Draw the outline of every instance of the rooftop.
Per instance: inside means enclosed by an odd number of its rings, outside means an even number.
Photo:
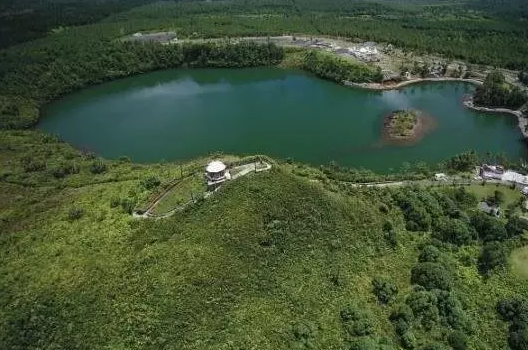
[[[211,173],[217,173],[223,171],[225,171],[226,167],[226,166],[223,162],[219,161],[211,161],[207,166],[206,168],[206,172]]]

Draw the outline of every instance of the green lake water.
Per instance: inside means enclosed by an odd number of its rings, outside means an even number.
[[[240,155],[263,154],[284,159],[289,158],[315,165],[324,164],[334,161],[341,165],[369,168],[378,171],[390,171],[398,168],[405,162],[415,163],[420,161],[435,164],[457,153],[473,148],[482,154],[501,152],[516,161],[526,154],[514,116],[480,113],[468,110],[462,104],[463,95],[473,92],[473,86],[461,83],[432,83],[410,86],[399,91],[371,92],[348,88],[316,78],[302,72],[269,68],[239,69],[220,69],[170,70],[141,75],[96,86],[69,95],[47,106],[37,128],[52,133],[79,148],[91,151],[108,158],[127,156],[137,162],[182,161],[217,152]],[[395,109],[416,108],[424,111],[435,119],[437,126],[416,144],[408,146],[385,145],[380,140],[383,116]]]

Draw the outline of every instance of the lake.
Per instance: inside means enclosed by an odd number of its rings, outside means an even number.
[[[319,165],[334,161],[341,165],[367,168],[383,172],[399,169],[404,162],[416,163],[422,160],[432,165],[471,148],[481,153],[503,153],[515,162],[526,154],[516,118],[508,115],[488,114],[467,110],[462,104],[463,96],[473,91],[474,87],[463,83],[429,83],[410,86],[397,91],[373,92],[349,88],[325,81],[299,71],[270,68],[252,68],[248,69],[202,69],[161,71],[132,77],[99,85],[68,95],[46,107],[37,128],[53,134],[79,148],[91,151],[107,158],[126,156],[136,162],[182,161],[217,152],[240,155],[261,154]],[[381,126],[384,115],[400,108],[413,108],[423,110],[435,120],[436,128],[414,145],[389,145],[381,142]]]

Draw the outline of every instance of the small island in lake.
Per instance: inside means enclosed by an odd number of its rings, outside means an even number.
[[[397,110],[388,114],[383,121],[383,135],[385,140],[390,142],[405,143],[414,143],[421,139],[425,134],[433,126],[432,119],[428,117],[422,112],[418,110]]]

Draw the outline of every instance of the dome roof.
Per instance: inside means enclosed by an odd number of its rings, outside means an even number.
[[[223,162],[219,161],[213,161],[209,163],[206,168],[206,172],[211,173],[217,173],[225,170],[226,169],[226,165]]]

